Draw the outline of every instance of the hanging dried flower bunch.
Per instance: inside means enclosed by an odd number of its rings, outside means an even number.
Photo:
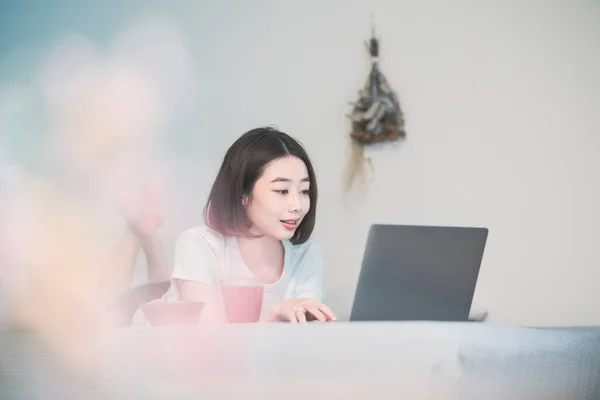
[[[378,41],[373,35],[367,47],[371,57],[372,66],[371,71],[364,87],[359,93],[359,100],[353,104],[354,108],[350,117],[352,121],[352,138],[363,144],[385,141],[393,141],[406,136],[404,125],[404,116],[399,103],[398,98],[379,69],[378,63],[379,47]]]
[[[363,147],[370,144],[388,141],[393,141],[406,136],[404,116],[397,96],[380,70],[378,62],[379,52],[379,43],[373,31],[371,39],[366,45],[370,55],[372,65],[370,73],[363,89],[359,91],[358,101],[351,103],[353,107],[352,112],[349,116],[352,122],[352,130],[350,135],[353,142],[353,155],[351,160],[348,180],[346,189],[349,189],[356,175],[361,172],[365,159],[363,155]]]

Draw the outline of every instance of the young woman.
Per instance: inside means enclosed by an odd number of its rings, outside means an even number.
[[[201,319],[208,321],[224,321],[224,311],[220,291],[221,281],[233,278],[252,278],[265,284],[260,320],[296,322],[306,322],[308,316],[320,321],[335,320],[335,315],[323,302],[323,258],[320,246],[311,236],[315,223],[317,199],[317,182],[312,164],[302,145],[288,135],[272,128],[257,128],[244,134],[228,149],[204,210],[205,224],[185,231],[175,245],[175,261],[172,276],[181,297],[189,301],[201,301],[205,303]]]

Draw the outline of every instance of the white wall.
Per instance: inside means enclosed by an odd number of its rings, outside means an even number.
[[[243,132],[258,125],[273,124],[299,138],[306,145],[317,167],[320,191],[317,233],[326,249],[328,301],[343,317],[349,314],[368,229],[371,223],[433,224],[488,227],[490,232],[475,299],[489,309],[491,322],[534,325],[600,324],[600,256],[596,250],[600,217],[600,123],[595,113],[600,107],[600,5],[587,1],[414,1],[235,1],[170,3],[168,9],[188,35],[188,45],[197,65],[197,102],[189,103],[192,113],[169,132],[176,146],[176,163],[171,166],[175,185],[185,194],[183,203],[170,206],[165,234],[169,243],[183,229],[197,222],[212,179],[227,147]],[[363,41],[369,38],[370,12],[374,12],[381,43],[381,68],[400,95],[407,121],[408,140],[370,152],[376,171],[373,182],[363,195],[344,198],[340,184],[349,154],[347,112],[370,68]]]
[[[197,136],[199,156],[215,169],[224,150],[237,135],[259,124],[274,124],[303,140],[316,164],[321,189],[317,232],[326,250],[329,302],[342,316],[349,313],[368,229],[372,222],[488,226],[490,233],[475,298],[490,310],[490,321],[510,324],[547,325],[600,324],[600,258],[596,245],[600,223],[600,122],[595,112],[600,106],[600,5],[585,1],[439,2],[384,1],[224,2],[210,7],[196,6],[186,10],[186,24],[196,24],[191,42],[197,48],[202,102]],[[370,153],[376,169],[376,178],[362,198],[344,199],[339,185],[349,152],[346,114],[369,69],[364,41],[369,36],[371,10],[381,37],[381,67],[400,96],[407,120],[408,140]],[[210,182],[197,183],[203,186],[202,201]]]

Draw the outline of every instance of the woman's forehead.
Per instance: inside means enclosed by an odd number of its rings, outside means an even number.
[[[288,156],[275,160],[267,165],[263,173],[262,178],[269,181],[277,181],[275,180],[283,181],[287,180],[294,181],[301,181],[308,177],[308,172],[306,166],[302,160],[294,156]]]

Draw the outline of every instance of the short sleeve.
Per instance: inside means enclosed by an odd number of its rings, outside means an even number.
[[[197,282],[207,284],[212,286],[216,283],[215,270],[217,263],[217,259],[212,249],[209,245],[206,239],[192,231],[185,231],[176,242],[175,246],[174,263],[172,275],[172,279],[177,279]]]
[[[303,245],[307,247],[300,259],[296,285],[294,292],[294,298],[312,298],[322,302],[325,296],[324,289],[324,259],[322,249],[319,243],[313,240]]]

